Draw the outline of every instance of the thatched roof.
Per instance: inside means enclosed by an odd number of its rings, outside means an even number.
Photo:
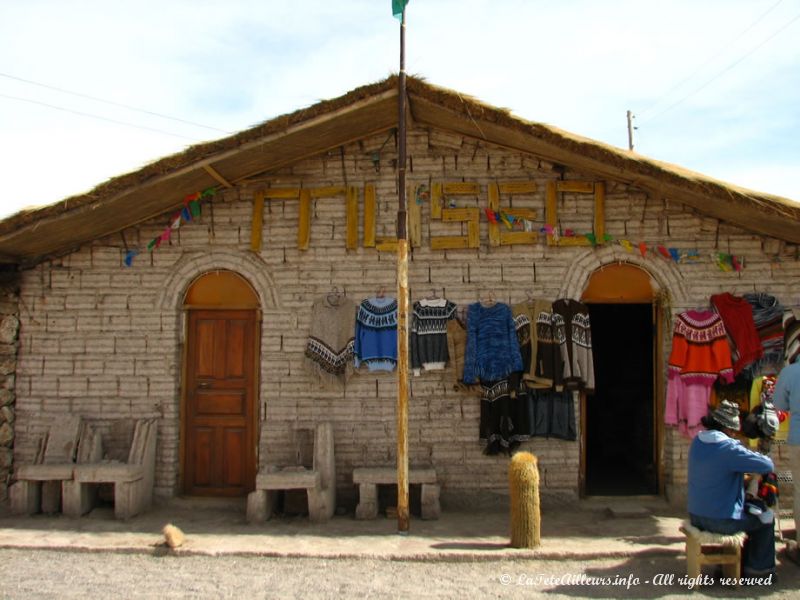
[[[342,96],[273,119],[229,137],[193,146],[184,151],[158,160],[134,172],[115,177],[88,192],[39,209],[22,211],[0,222],[0,262],[28,264],[71,250],[86,242],[116,232],[179,207],[186,194],[220,184],[220,180],[233,184],[378,133],[397,127],[397,75],[380,82],[360,87]],[[749,190],[539,123],[530,122],[456,92],[432,85],[416,77],[407,78],[409,112],[414,125],[449,131],[579,169],[602,178],[631,183],[655,195],[692,206],[699,212],[753,232],[800,244],[800,205],[785,198]]]

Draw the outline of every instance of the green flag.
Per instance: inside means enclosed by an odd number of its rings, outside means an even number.
[[[392,0],[392,8],[394,18],[402,19],[402,14],[409,0]]]

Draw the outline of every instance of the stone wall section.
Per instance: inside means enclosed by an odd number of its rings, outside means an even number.
[[[20,345],[16,381],[17,441],[14,457],[17,462],[31,459],[36,438],[55,414],[72,411],[100,421],[149,416],[159,417],[156,493],[166,497],[180,492],[180,383],[184,346],[183,294],[196,276],[213,269],[234,269],[248,279],[262,300],[259,465],[309,462],[312,429],[319,420],[333,421],[338,485],[342,503],[353,501],[351,474],[354,467],[394,464],[396,374],[356,374],[344,390],[323,390],[305,373],[304,356],[313,300],[336,286],[357,302],[384,287],[392,295],[395,288],[395,255],[363,247],[363,185],[374,184],[378,200],[377,235],[393,236],[397,194],[394,143],[382,134],[296,164],[264,180],[218,194],[199,219],[176,230],[169,243],[138,256],[130,269],[122,264],[125,252],[120,235],[99,240],[65,256],[48,261],[21,273]],[[461,305],[493,293],[499,301],[516,303],[532,297],[579,297],[592,270],[621,260],[645,267],[670,300],[671,313],[706,304],[711,293],[761,291],[776,295],[786,306],[798,304],[800,263],[787,258],[776,268],[769,256],[778,243],[708,219],[674,202],[655,199],[633,186],[607,180],[605,228],[614,237],[701,251],[700,263],[676,265],[657,256],[629,254],[620,247],[552,247],[545,245],[489,247],[486,217],[482,216],[480,249],[431,251],[430,235],[466,235],[466,225],[432,221],[427,200],[422,208],[422,245],[410,253],[409,278],[412,300],[435,292]],[[408,427],[411,465],[435,466],[442,482],[444,503],[474,495],[506,495],[508,458],[484,456],[478,440],[479,399],[452,387],[452,372],[412,377]],[[489,182],[532,180],[538,185],[535,195],[501,198],[501,206],[533,208],[544,223],[545,183],[559,178],[595,181],[593,177],[539,159],[437,131],[417,129],[409,133],[409,188],[436,182],[477,181],[482,185],[480,196],[456,198],[457,206],[485,208]],[[265,209],[262,251],[249,251],[252,194],[267,187],[354,185],[360,187],[359,249],[345,249],[346,220],[343,198],[322,198],[313,200],[310,249],[297,249],[298,201],[269,201]],[[580,443],[538,438],[522,446],[539,456],[543,497],[574,501],[578,493]],[[685,485],[686,441],[667,431],[664,452],[667,490],[677,496]],[[583,233],[592,227],[592,198],[566,193],[558,203],[562,225]],[[167,225],[169,214],[124,231],[127,244],[142,248]],[[706,257],[715,250],[747,255],[747,268],[739,273],[723,273]],[[371,156],[380,151],[377,169]]]
[[[19,285],[16,271],[4,270],[0,272],[0,502],[7,497],[8,486],[12,473],[16,420],[16,387],[17,353],[19,325]]]

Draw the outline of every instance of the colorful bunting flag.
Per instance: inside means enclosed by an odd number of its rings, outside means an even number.
[[[681,254],[681,262],[696,262],[700,260],[700,253],[696,250],[688,250]]]
[[[139,254],[139,250],[128,250],[126,253],[124,260],[124,264],[128,267],[132,266],[133,259]]]
[[[201,212],[201,200],[213,197],[216,190],[212,187],[204,190],[187,195],[184,199],[183,206],[180,211],[172,215],[168,225],[161,234],[149,241],[146,246],[146,249],[151,252],[155,249],[159,248],[162,242],[168,242],[171,238],[173,230],[179,229],[182,223],[187,223],[200,216]],[[134,258],[141,252],[137,249],[126,251],[124,263],[128,267],[132,266]]]

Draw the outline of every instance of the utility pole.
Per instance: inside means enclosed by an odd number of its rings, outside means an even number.
[[[635,117],[631,111],[627,109],[627,120],[628,142],[628,146],[630,151],[634,150],[633,139],[633,130],[635,129],[632,125],[632,121]]]
[[[398,361],[397,432],[397,509],[398,533],[407,535],[409,528],[408,438],[408,379],[409,375],[408,362],[408,314],[409,302],[408,279],[408,247],[406,197],[406,84],[405,61],[405,7],[403,7],[401,19],[400,36],[400,67],[398,85],[398,177],[397,249]]]

